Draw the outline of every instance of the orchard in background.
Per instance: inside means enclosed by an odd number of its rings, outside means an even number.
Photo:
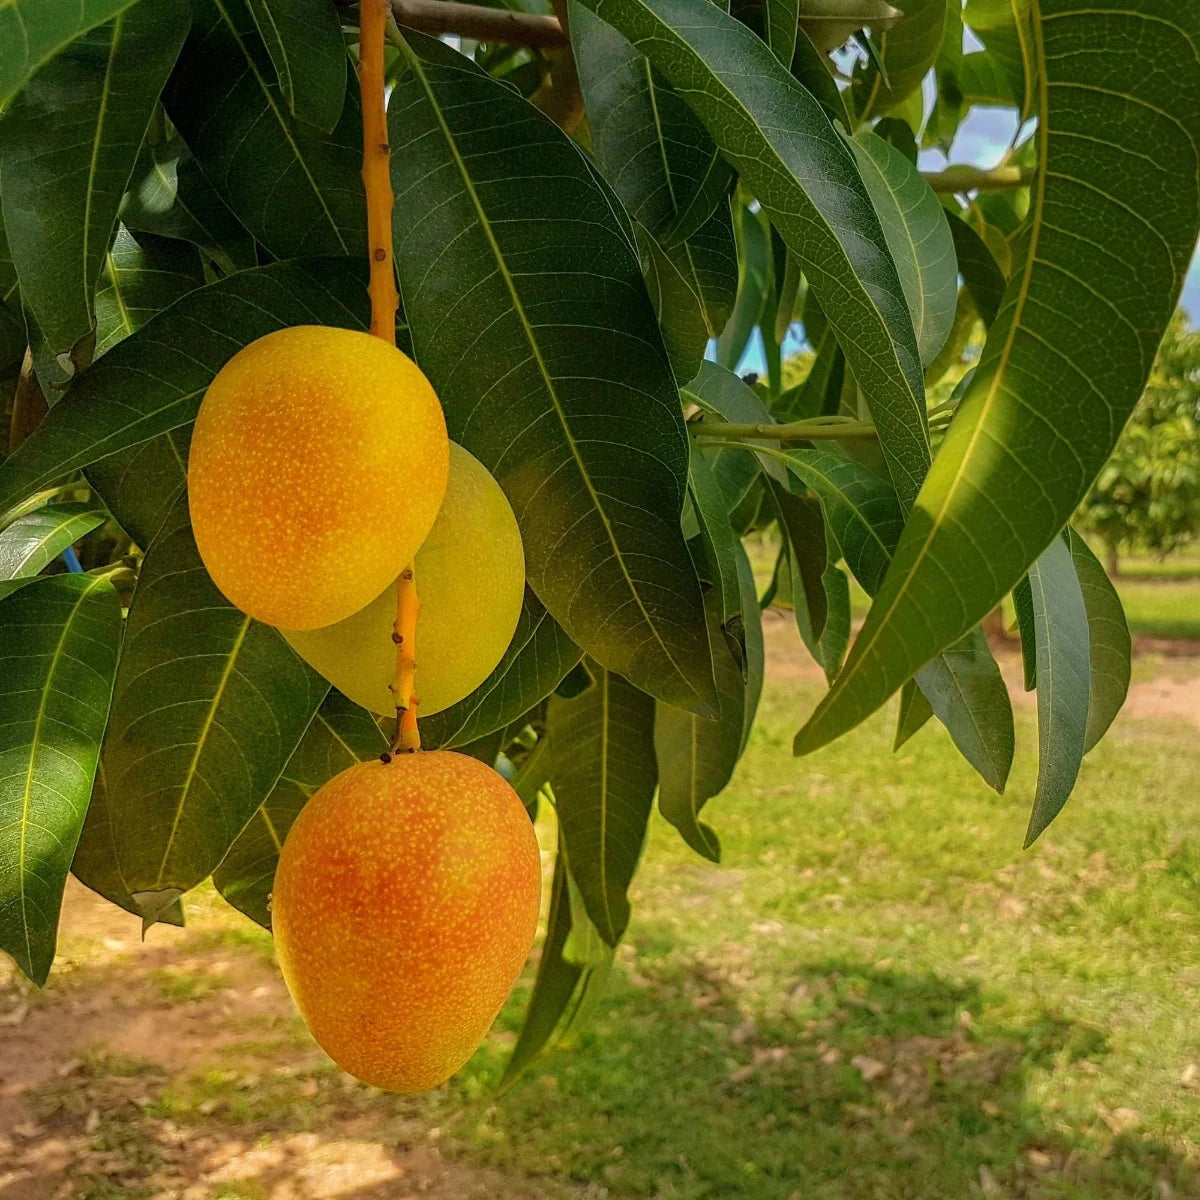
[[[517,518],[527,579],[516,631],[493,673],[466,697],[420,720],[421,742],[496,763],[531,810],[553,804],[559,843],[536,985],[508,1073],[514,1078],[587,1007],[631,918],[627,896],[653,804],[706,859],[719,860],[720,841],[701,809],[729,781],[751,729],[763,671],[761,606],[785,605],[831,686],[814,713],[797,712],[797,755],[845,735],[899,691],[898,746],[935,716],[986,782],[1002,791],[1014,753],[1011,703],[979,622],[1011,592],[1020,621],[1026,685],[1038,691],[1040,766],[1027,840],[1053,821],[1128,689],[1130,639],[1115,591],[1071,520],[1134,411],[1176,304],[1200,224],[1200,9],[1171,0],[819,0],[570,0],[545,13],[397,0],[387,62],[396,277],[403,302],[395,332],[438,393],[450,437],[493,475]],[[210,876],[225,899],[267,927],[278,848],[308,798],[339,771],[385,752],[392,731],[330,687],[277,630],[233,608],[200,563],[184,487],[192,423],[209,383],[242,347],[289,326],[368,327],[368,250],[355,8],[317,0],[17,0],[0,10],[0,364],[11,446],[0,472],[0,944],[38,984],[48,977],[66,873],[146,920],[182,921],[181,895]],[[919,147],[950,147],[960,122],[979,105],[1015,109],[1021,133],[996,169],[918,170]],[[282,579],[305,557],[306,529],[274,528],[256,550]],[[759,596],[741,539],[768,530],[780,546],[770,586]],[[814,358],[802,383],[785,387],[780,346],[799,329]],[[938,391],[980,325],[987,333],[977,367]],[[767,373],[751,386],[731,370],[761,335]],[[867,620],[851,643],[849,576],[874,598]],[[495,596],[473,583],[481,622]]]

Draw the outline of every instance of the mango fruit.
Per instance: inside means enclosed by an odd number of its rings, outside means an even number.
[[[449,475],[441,509],[414,562],[420,608],[416,640],[416,689],[420,713],[428,715],[443,710],[471,693],[491,673],[509,646],[521,612],[525,580],[523,550],[517,522],[501,488],[483,465],[464,449],[451,442]],[[352,701],[378,714],[394,714],[394,700],[388,687],[394,676],[397,650],[391,638],[396,611],[396,590],[394,581],[369,605],[333,626],[314,630],[284,631],[285,638],[304,659]]]
[[[244,347],[223,366],[207,389],[195,423],[188,463],[189,508],[198,551],[214,582],[230,602],[258,620],[287,629],[315,628],[338,622],[371,602],[413,557],[432,526],[443,498],[448,470],[448,441],[441,407],[430,384],[409,357],[385,341],[358,331],[303,325],[273,332]]]
[[[302,809],[282,847],[271,897],[272,924],[281,970],[296,1005],[317,1042],[341,1068],[365,1082],[393,1091],[417,1091],[434,1087],[460,1068],[481,1042],[519,976],[536,934],[541,886],[540,853],[532,825],[520,799],[504,779],[480,760],[449,751],[418,752],[353,765],[320,788]]]

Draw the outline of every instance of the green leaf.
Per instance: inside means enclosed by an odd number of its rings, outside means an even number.
[[[867,26],[879,30],[889,27],[901,17],[901,11],[883,0],[804,0],[800,20],[801,26],[822,53],[841,47],[852,35]]]
[[[1038,695],[1039,769],[1033,808],[1024,846],[1030,846],[1060,812],[1074,786],[1085,750],[1090,690],[1089,628],[1087,614],[1070,547],[1064,538],[1056,537],[1050,546],[1028,570],[1035,631]]]
[[[38,986],[44,984],[53,961],[62,893],[87,807],[108,712],[121,633],[121,604],[107,579],[67,573],[33,582],[0,601],[0,830],[5,831],[0,851],[0,945]]]
[[[902,152],[869,130],[861,130],[851,139],[862,176],[873,201],[899,275],[913,325],[922,364],[930,363],[944,344],[954,320],[958,290],[955,246],[944,210],[929,185]]]
[[[178,55],[189,26],[189,9],[184,0],[156,0],[138,5],[75,41],[34,77],[5,114],[0,145],[0,174],[5,230],[25,301],[53,356],[72,356],[59,362],[66,376],[87,363],[87,350],[76,348],[93,329],[93,296],[127,182],[158,96]]]
[[[784,68],[790,69],[796,47],[801,6],[801,0],[763,0],[764,20],[766,40],[771,50]]]
[[[143,915],[152,921],[162,907],[209,876],[276,783],[329,687],[290,650],[279,631],[251,620],[224,600],[203,568],[192,537],[184,495],[148,549],[129,614],[104,755],[110,816],[117,865]]]
[[[693,446],[690,460],[689,489],[707,561],[707,572],[701,569],[702,580],[711,585],[720,605],[720,626],[729,630],[730,623],[743,616],[741,591],[738,576],[737,555],[739,543],[730,522],[727,503],[719,482],[705,454],[697,447]]]
[[[501,1091],[506,1090],[554,1045],[569,1034],[601,989],[608,974],[609,964],[585,967],[568,960],[565,951],[572,932],[572,913],[570,901],[570,885],[565,856],[561,842],[553,876],[546,936],[542,946],[533,991],[521,1025],[521,1031],[501,1081]]]
[[[366,255],[365,203],[361,180],[361,113],[348,61],[343,63],[345,98],[342,115],[331,133],[326,134],[291,115],[275,79],[273,67],[243,0],[195,0],[195,26],[164,98],[167,111],[199,165],[229,208],[268,251],[280,258],[319,255]]]
[[[561,832],[575,878],[593,923],[609,946],[616,946],[630,918],[627,891],[640,857],[658,778],[654,750],[654,699],[596,662],[587,662],[595,684],[571,700],[552,696],[548,712],[551,776]]]
[[[29,77],[75,39],[130,8],[136,0],[8,0],[0,9],[0,110],[4,108]]]
[[[964,757],[994,790],[1002,793],[1010,770],[1015,744],[1011,703],[1002,676],[981,629],[975,628],[916,671],[917,683]],[[774,453],[821,498],[832,533],[848,566],[868,595],[874,596],[884,580],[903,524],[898,502],[886,480],[849,458],[823,450],[792,450]]]
[[[904,294],[882,230],[850,148],[812,95],[789,74],[750,30],[706,0],[657,0],[652,8],[645,0],[587,0],[587,5],[642,51],[688,101],[800,263],[870,404],[891,474],[904,504],[912,501],[928,466],[929,453],[920,365]]]
[[[782,393],[772,407],[772,415],[781,423],[825,415],[837,415],[845,376],[845,358],[831,330],[826,326],[821,332],[814,347],[814,358],[808,374],[802,383]]]
[[[717,363],[730,371],[736,370],[752,335],[761,322],[768,295],[773,289],[773,271],[769,235],[760,217],[752,213],[741,202],[735,202],[733,213],[738,265],[738,279],[735,304],[718,339],[717,348]]]
[[[328,134],[334,130],[342,113],[346,89],[346,50],[339,16],[331,0],[247,0],[259,33],[270,55],[282,95],[289,109],[298,118]]]
[[[418,720],[422,743],[431,748],[447,748],[463,745],[511,724],[548,696],[579,661],[581,653],[533,593],[527,587],[522,611],[509,648],[494,670],[473,693],[446,709]]]
[[[334,691],[328,693],[269,795],[237,837],[213,874],[214,886],[231,905],[263,927],[271,929],[270,898],[279,854],[296,817],[312,795],[335,775],[358,762],[378,757],[388,750],[388,741],[371,715]]]
[[[985,326],[990,328],[999,311],[1007,282],[1004,274],[987,244],[972,226],[955,213],[947,213],[948,220],[958,264],[965,286],[976,309]]]
[[[948,0],[896,0],[904,15],[898,23],[876,34],[874,39],[877,61],[869,64],[854,78],[852,89],[859,121],[893,110],[919,89],[926,74],[934,65],[942,48]]]
[[[1017,106],[1023,98],[1023,72],[1019,91],[1014,90],[1014,80],[991,52],[983,50],[966,54],[963,59],[958,78],[963,102],[969,105]]]
[[[729,781],[743,749],[743,732],[753,715],[762,681],[761,630],[759,609],[752,590],[749,597],[738,597],[747,626],[758,625],[756,636],[747,631],[747,641],[756,640],[759,650],[756,663],[750,665],[745,679],[722,634],[721,606],[715,592],[706,601],[712,654],[716,668],[720,713],[714,721],[660,703],[655,706],[654,743],[659,779],[659,810],[696,852],[716,863],[720,860],[720,841],[712,828],[698,817],[706,801],[719,794]],[[739,543],[735,567],[744,556]]]
[[[798,30],[795,50],[791,66],[792,75],[823,105],[831,121],[839,121],[847,129],[852,127],[843,94],[834,80],[832,61],[818,47],[802,25]]]
[[[1014,588],[1012,594],[1021,643],[1023,672],[1023,687],[1026,692],[1033,691],[1037,685],[1036,639],[1034,610],[1029,578],[1025,576]]]
[[[646,281],[676,379],[684,383],[696,374],[710,340],[722,332],[734,306],[738,282],[738,262],[728,206],[721,206],[690,239],[665,248],[639,226],[635,226]]]
[[[413,34],[403,53],[406,67],[391,96],[389,118],[395,209],[396,260],[417,359],[444,404],[450,434],[486,465],[505,490],[521,527],[530,585],[576,645],[664,700],[708,711],[716,705],[699,584],[680,527],[689,451],[678,394],[621,207],[570,140],[520,97],[443,43]],[[580,246],[605,269],[581,270]]]
[[[893,752],[897,751],[928,722],[933,715],[933,709],[925,695],[914,679],[909,681],[902,690],[895,737],[893,745]]]
[[[0,579],[7,580],[35,576],[66,549],[105,521],[105,513],[91,504],[67,502],[47,505],[18,518],[0,533]]]
[[[183,242],[161,239],[149,234],[135,234],[119,224],[115,240],[105,255],[104,267],[96,297],[97,357],[146,323],[150,318],[204,283],[200,260],[195,248]]]
[[[0,465],[0,512],[34,491],[110,455],[190,423],[213,376],[238,349],[257,338],[282,327],[301,324],[325,324],[365,329],[367,317],[363,267],[341,260],[316,260],[308,262],[284,262],[242,273],[192,292],[109,352],[79,379],[16,453]]]
[[[142,548],[147,547],[158,533],[186,484],[186,465],[192,427],[188,425],[160,435],[98,461],[87,468],[86,476],[130,539]]]
[[[124,910],[143,919],[143,931],[154,923],[146,920],[123,878],[117,861],[111,815],[109,811],[104,768],[102,759],[98,766],[83,828],[71,867],[72,874],[85,886]],[[178,898],[158,914],[156,922],[182,927],[186,924],[182,901]]]
[[[1127,620],[1118,594],[1104,568],[1078,533],[1069,528],[1068,533],[1072,558],[1082,595],[1088,622],[1090,674],[1090,692],[1084,754],[1088,753],[1099,741],[1112,723],[1124,702],[1130,685],[1132,644]]]
[[[815,655],[829,608],[822,578],[828,566],[825,521],[820,503],[802,487],[797,495],[776,481],[770,480],[770,492],[779,517],[779,524],[793,573],[792,599],[801,636]]]
[[[1052,0],[1034,28],[1042,113],[1038,128],[1038,165],[1025,252],[1008,288],[966,397],[959,407],[897,549],[892,567],[838,679],[797,739],[797,752],[809,752],[858,724],[939,651],[958,640],[1010,590],[1066,523],[1104,462],[1141,392],[1194,250],[1200,213],[1196,131],[1172,114],[1200,111],[1200,74],[1195,69],[1197,39],[1169,22],[1120,5],[1100,9],[1081,0]],[[1095,53],[1079,54],[1080,45],[1098,47]]]
[[[166,142],[149,137],[135,166],[120,212],[121,221],[131,231],[187,241],[199,247],[227,274],[257,265],[253,239],[207,180],[193,156],[178,138]]]
[[[570,5],[570,31],[598,169],[619,197],[627,212],[666,247],[687,239],[710,218],[729,192],[733,174],[697,117],[643,56],[616,31],[574,0]]]

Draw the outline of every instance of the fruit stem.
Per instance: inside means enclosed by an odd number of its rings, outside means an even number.
[[[416,664],[415,657],[415,633],[420,607],[413,568],[411,564],[402,571],[397,583],[397,617],[394,625],[393,640],[397,647],[396,672],[391,688],[397,708],[397,730],[392,753],[410,752],[421,748],[417,720],[418,699],[414,693]]]
[[[371,333],[395,346],[395,318],[399,302],[393,262],[392,212],[394,201],[389,168],[390,150],[387,133],[384,52],[390,8],[388,0],[361,0],[359,74],[363,127],[362,177],[366,196],[370,273],[368,289],[371,303]],[[397,712],[397,726],[392,753],[411,752],[421,748],[417,719],[418,698],[415,693],[415,636],[420,605],[417,593],[414,566],[410,562],[401,573],[397,586],[397,609],[392,638],[396,646],[396,671],[391,687]]]
[[[364,0],[360,5],[360,49],[359,76],[363,118],[363,151],[362,176],[366,197],[370,269],[368,288],[371,302],[371,333],[395,345],[395,317],[399,302],[393,263],[392,226],[393,193],[389,167],[390,150],[387,132],[384,81],[384,45],[389,8],[388,0]]]

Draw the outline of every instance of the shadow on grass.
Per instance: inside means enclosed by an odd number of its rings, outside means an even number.
[[[981,986],[843,961],[799,965],[780,997],[749,1002],[753,963],[658,970],[652,981],[627,974],[615,979],[612,997],[578,1046],[552,1058],[488,1117],[493,1148],[483,1156],[498,1164],[544,1160],[576,1179],[605,1184],[611,1194],[713,1200],[839,1200],[843,1198],[1070,1197],[1122,1200],[1200,1196],[1200,1173],[1165,1144],[1127,1132],[1115,1135],[1128,1113],[1097,1112],[1087,1128],[1073,1128],[1029,1096],[1032,1073],[1069,1064],[1102,1066],[1108,1045],[1102,1031],[1049,1012],[1030,1024],[1004,1024],[1004,997]]]
[[[165,1170],[179,1181],[202,1179],[226,1144],[274,1146],[279,1153],[247,1157],[226,1180],[186,1194],[236,1200],[337,1196],[340,1200],[398,1200],[412,1196],[414,1153],[436,1198],[627,1200],[931,1200],[975,1196],[1036,1200],[1182,1200],[1200,1195],[1200,1172],[1168,1146],[1121,1128],[1121,1110],[1072,1124],[1057,1114],[1053,1092],[1039,1105],[1030,1094],[1034,1075],[1053,1080],[1055,1068],[1103,1070],[1108,1045],[1102,1031],[1051,1011],[1028,1023],[1007,1022],[1005,996],[984,984],[841,960],[797,964],[770,995],[762,990],[751,951],[726,946],[697,963],[667,953],[641,974],[636,960],[615,973],[609,993],[577,1045],[554,1053],[498,1104],[492,1097],[522,1005],[509,1004],[496,1037],[450,1087],[425,1097],[392,1097],[355,1084],[297,1044],[250,1042],[225,1048],[210,1066],[172,1075],[169,1068],[101,1055],[30,1098],[49,1139],[87,1147],[94,1160],[67,1170],[81,1199],[170,1195],[144,1183]],[[334,1191],[306,1190],[313,1147],[348,1137],[378,1146],[386,1159],[404,1164],[404,1179],[381,1182],[346,1179]],[[503,1175],[448,1180],[428,1137],[437,1126],[440,1154],[463,1165],[495,1167]],[[9,1189],[0,1173],[2,1200],[36,1197],[36,1177]]]

